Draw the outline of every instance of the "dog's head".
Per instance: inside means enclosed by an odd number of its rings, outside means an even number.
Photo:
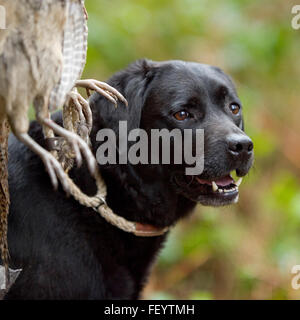
[[[244,133],[244,129],[241,103],[238,97],[232,80],[222,71],[218,68],[202,64],[179,61],[153,62],[146,60],[139,60],[131,65],[125,70],[113,76],[109,82],[125,96],[129,104],[128,108],[121,104],[116,111],[109,103],[97,103],[99,99],[104,99],[96,94],[91,100],[92,107],[102,108],[98,111],[98,120],[102,127],[111,128],[118,134],[119,121],[127,121],[128,130],[139,128],[144,129],[150,139],[152,129],[168,129],[169,133],[172,129],[178,129],[182,132],[186,129],[192,129],[192,151],[197,153],[197,148],[201,148],[199,141],[204,142],[204,164],[201,172],[193,175],[186,175],[186,168],[192,165],[185,162],[185,156],[182,154],[183,164],[175,164],[174,155],[170,157],[170,165],[162,164],[148,165],[148,168],[156,168],[162,177],[169,180],[169,188],[193,201],[206,205],[220,206],[236,202],[238,198],[238,186],[230,175],[231,171],[236,171],[237,176],[241,177],[247,174],[253,162],[253,144],[250,138]],[[196,129],[202,129],[204,134],[204,141],[196,139]],[[179,142],[172,138],[171,148]],[[148,151],[153,152],[149,142]],[[187,143],[182,135],[182,144]],[[137,165],[137,170],[141,166]],[[151,158],[149,153],[149,162]]]

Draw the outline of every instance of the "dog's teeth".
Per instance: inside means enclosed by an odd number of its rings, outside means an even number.
[[[212,188],[215,193],[218,189],[218,188],[217,184],[213,181],[212,182]]]
[[[239,195],[237,195],[233,202],[234,204],[238,203],[239,197]]]
[[[240,178],[234,183],[239,187],[242,182],[243,178]]]
[[[222,189],[218,189],[219,194],[220,193],[224,192],[224,190]]]

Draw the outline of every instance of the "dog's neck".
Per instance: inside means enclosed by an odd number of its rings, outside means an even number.
[[[114,167],[113,170],[108,169],[101,170],[106,183],[108,192],[107,199],[108,205],[112,208],[115,213],[129,220],[144,224],[149,224],[161,228],[169,227],[175,224],[181,218],[187,215],[195,207],[195,203],[177,194],[171,184],[169,177],[162,176],[163,172],[159,167],[155,168],[151,168],[152,176],[145,177],[141,175],[141,170],[130,165]],[[159,180],[154,178],[159,176]]]

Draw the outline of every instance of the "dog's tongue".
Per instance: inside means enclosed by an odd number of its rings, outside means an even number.
[[[234,182],[233,178],[229,175],[227,176],[222,178],[215,181],[217,185],[222,186],[226,186],[232,184],[230,183],[234,183]]]
[[[226,176],[222,178],[215,180],[214,180],[217,185],[220,186],[225,186],[229,185],[234,182],[233,178],[229,175],[227,176]],[[197,177],[197,181],[201,184],[206,184],[211,185],[212,183],[212,181],[202,179],[198,178]]]

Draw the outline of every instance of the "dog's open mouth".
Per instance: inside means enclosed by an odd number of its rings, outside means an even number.
[[[235,181],[230,174],[224,176],[220,178],[204,179],[197,176],[188,176],[180,174],[176,174],[175,177],[175,181],[177,185],[180,189],[183,194],[191,200],[199,202],[204,205],[217,206],[227,205],[238,201],[239,191],[239,187],[242,181],[242,177]]]

